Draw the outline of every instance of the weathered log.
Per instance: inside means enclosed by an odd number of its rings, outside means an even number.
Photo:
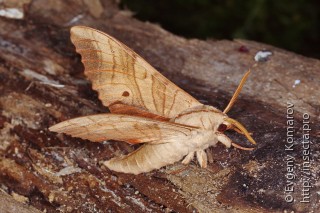
[[[205,212],[280,212],[286,211],[305,212],[320,210],[319,193],[320,189],[319,172],[320,141],[319,136],[320,93],[319,60],[308,58],[267,45],[245,40],[225,41],[211,41],[189,40],[170,34],[156,25],[135,20],[128,11],[121,11],[111,0],[99,1],[74,0],[64,1],[47,1],[33,0],[17,5],[25,15],[17,21],[7,17],[0,18],[0,133],[0,181],[2,189],[9,194],[22,196],[29,205],[43,211],[82,212],[190,212],[194,211]],[[178,163],[147,174],[131,175],[113,172],[102,166],[101,162],[120,153],[129,152],[134,148],[122,142],[94,143],[49,132],[47,128],[55,123],[78,116],[107,112],[107,108],[102,105],[83,74],[83,67],[69,39],[69,28],[74,25],[85,25],[107,32],[132,48],[172,81],[204,103],[223,109],[227,104],[244,72],[253,65],[252,72],[237,102],[228,115],[244,123],[259,145],[252,153],[219,146],[209,149],[210,158],[209,169],[202,169],[193,164],[185,167]],[[290,117],[290,109],[294,110],[294,144],[292,152],[287,133]],[[267,50],[273,53],[266,62],[255,62],[254,57],[259,50]],[[230,132],[229,136],[239,143],[246,144],[246,139],[240,135]],[[302,190],[309,189],[310,203],[303,203]],[[303,147],[303,135],[310,135],[310,149]],[[301,126],[308,121],[311,128],[309,132]],[[310,156],[309,166],[303,156]],[[289,192],[291,185],[291,180],[294,188],[293,192]],[[287,202],[290,197],[296,198],[293,202]],[[302,152],[306,150],[311,150],[310,155]],[[308,182],[312,187],[304,187]],[[291,172],[296,178],[291,179]],[[292,163],[289,156],[295,159]],[[311,117],[306,119],[306,113]]]

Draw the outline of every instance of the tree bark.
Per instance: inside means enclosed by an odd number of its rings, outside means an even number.
[[[25,199],[20,200],[41,211],[54,212],[214,212],[281,212],[285,211],[312,212],[320,209],[319,194],[320,189],[319,172],[320,141],[319,136],[320,93],[319,60],[308,58],[264,44],[242,40],[207,40],[187,39],[173,35],[156,25],[136,20],[129,11],[120,10],[113,0],[30,1],[5,1],[0,9],[17,8],[24,17],[0,17],[0,133],[0,187],[8,194]],[[103,112],[107,112],[83,74],[83,67],[69,39],[69,28],[74,25],[86,25],[103,31],[115,37],[134,50],[168,78],[203,103],[222,109],[226,106],[245,71],[251,67],[252,72],[237,102],[228,115],[244,124],[258,143],[257,148],[251,152],[217,146],[209,149],[210,162],[207,169],[201,169],[195,162],[185,168],[180,162],[146,174],[132,175],[113,172],[102,166],[101,162],[123,152],[131,151],[135,148],[121,142],[95,143],[52,133],[48,127],[66,119]],[[258,62],[253,59],[259,50],[269,50],[272,54],[267,60]],[[246,138],[236,133],[230,132],[229,137],[246,146]],[[294,144],[290,143],[288,132],[291,120],[294,120]],[[309,192],[310,202],[303,202],[303,192]],[[311,142],[307,148],[307,134]],[[291,195],[296,200],[288,202]],[[292,119],[290,110],[295,110]]]

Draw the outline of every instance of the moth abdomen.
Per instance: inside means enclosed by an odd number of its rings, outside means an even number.
[[[118,172],[138,174],[151,171],[176,162],[182,159],[186,155],[188,154],[189,148],[182,144],[186,142],[167,142],[169,143],[151,144],[146,144],[140,147],[140,148],[129,154],[124,156],[115,157],[109,160],[104,162],[104,165],[110,169]]]

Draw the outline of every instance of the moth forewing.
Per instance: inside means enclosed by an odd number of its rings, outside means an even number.
[[[137,174],[154,170],[181,160],[185,156],[183,163],[188,164],[193,158],[195,153],[201,167],[207,167],[207,156],[204,150],[220,141],[229,148],[233,142],[222,132],[227,129],[233,129],[245,135],[250,141],[254,142],[247,130],[238,122],[230,118],[223,112],[211,106],[203,105],[194,98],[167,79],[131,49],[109,35],[91,28],[82,26],[71,27],[71,40],[75,46],[77,51],[82,57],[82,61],[85,67],[85,75],[91,80],[93,88],[98,92],[99,98],[105,106],[109,107],[111,113],[85,116],[68,120],[50,127],[50,131],[68,134],[72,136],[99,142],[110,139],[128,142],[132,144],[145,143],[137,150],[127,155],[115,157],[104,163],[109,169],[120,172]],[[247,72],[225,112],[229,110],[235,101],[248,74]],[[229,128],[219,128],[222,124]]]
[[[94,89],[98,91],[100,99],[105,106],[109,106],[117,102],[121,102],[123,104],[142,108],[151,113],[169,118],[173,117],[185,110],[191,107],[202,105],[200,102],[174,84],[157,71],[148,63],[132,50],[121,42],[109,35],[91,28],[82,26],[76,26],[71,28],[71,40],[75,46],[77,52],[84,56],[83,61],[85,68],[85,74],[91,81]],[[89,58],[88,53],[90,53],[90,58]]]

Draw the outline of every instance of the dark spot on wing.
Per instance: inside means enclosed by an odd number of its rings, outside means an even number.
[[[127,97],[130,95],[128,91],[124,91],[122,95],[122,96]]]

